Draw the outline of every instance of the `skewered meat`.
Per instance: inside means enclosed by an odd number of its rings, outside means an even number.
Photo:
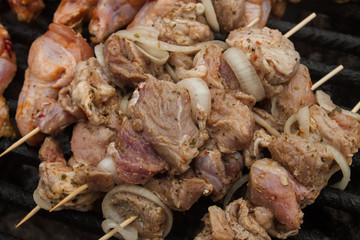
[[[105,226],[109,223],[114,223],[118,225],[127,219],[133,216],[138,216],[129,227],[134,228],[138,235],[135,239],[148,239],[165,238],[170,231],[173,221],[172,212],[157,196],[148,190],[139,186],[133,185],[127,185],[123,184],[116,187],[107,193],[102,203],[102,208],[104,217],[107,218],[102,225],[104,230],[111,230]],[[115,235],[117,238],[122,239],[120,235]]]
[[[57,203],[80,186],[75,180],[76,173],[71,166],[68,165],[62,153],[60,145],[55,140],[48,136],[45,140],[39,152],[39,157],[42,162],[39,167],[40,180],[37,191],[42,200],[51,203]],[[79,195],[72,201],[68,202],[63,205],[66,208],[72,208],[77,210],[86,211],[91,209],[94,201],[100,197],[100,193],[86,191]]]
[[[45,5],[42,0],[8,0],[10,6],[12,10],[17,16],[18,20],[24,22],[29,23],[35,19],[45,7]]]
[[[91,39],[93,43],[99,43],[101,42],[112,33],[121,28],[125,26],[133,20],[136,14],[141,7],[145,4],[146,0],[99,0],[95,9],[94,9],[92,17],[89,26],[89,32],[94,35]]]
[[[2,96],[5,90],[12,80],[15,75],[17,69],[15,53],[12,50],[12,45],[11,41],[10,36],[4,27],[0,23],[0,137],[4,136],[7,137],[15,137],[15,132],[9,121],[9,110],[6,104],[6,99]]]
[[[54,14],[53,22],[56,23],[65,25],[70,27],[71,28],[75,29],[79,28],[84,20],[91,17],[90,14],[91,11],[95,6],[98,2],[98,0],[62,0],[55,13]]]
[[[279,31],[265,27],[261,29],[251,28],[245,28],[231,31],[226,41],[231,46],[240,48],[245,54],[252,65],[255,69],[264,87],[267,98],[270,98],[280,93],[283,88],[282,84],[290,80],[295,75],[299,65],[300,59],[299,52],[295,51],[293,43],[282,35]]]
[[[186,172],[178,176],[167,176],[160,178],[153,178],[148,181],[144,186],[148,189],[155,193],[159,198],[171,208],[178,211],[185,211],[190,209],[198,200],[202,195],[208,195],[211,191],[211,186],[202,179],[195,176],[191,169]]]
[[[327,185],[328,179],[328,175],[332,166],[333,160],[333,156],[327,152],[325,148],[314,144],[308,140],[292,134],[284,134],[275,139],[269,144],[268,148],[271,153],[273,159],[279,163],[289,171],[295,179],[304,185],[309,189],[314,189],[319,193],[321,189]]]
[[[244,16],[245,8],[245,0],[238,0],[234,1],[228,0],[212,0],[218,23],[219,23],[220,29],[223,32],[229,32],[233,30],[237,29],[246,25],[245,22]]]
[[[245,26],[249,24],[252,21],[257,18],[260,18],[259,22],[253,26],[260,28],[264,28],[266,24],[271,10],[271,0],[248,0],[246,1],[245,2],[245,9],[244,13],[245,17]]]
[[[226,153],[232,153],[244,149],[249,145],[252,138],[255,124],[250,108],[241,102],[242,93],[232,92],[227,93],[221,90],[211,89],[212,102],[211,113],[207,122],[207,127],[210,137],[214,139],[217,144],[220,151]]]
[[[149,142],[144,139],[139,132],[134,131],[130,120],[125,120],[118,132],[118,135],[116,141],[110,144],[107,148],[107,152],[112,158],[115,164],[119,179],[130,184],[143,184],[153,177],[157,173],[163,171],[167,168],[167,164],[154,149]]]
[[[75,158],[85,160],[91,165],[97,166],[101,160],[103,160],[107,155],[106,149],[109,144],[115,140],[116,136],[116,132],[104,126],[100,125],[96,126],[91,124],[88,120],[87,122],[80,122],[76,124],[73,130],[71,141],[71,149]]]
[[[255,206],[261,206],[270,209],[274,216],[281,226],[275,226],[275,231],[280,231],[278,232],[287,236],[296,234],[300,228],[302,221],[303,214],[298,203],[299,202],[312,202],[318,194],[308,189],[305,186],[298,182],[278,163],[269,159],[263,159],[255,162],[250,169],[249,191],[251,203]]]
[[[302,107],[309,106],[316,102],[314,93],[311,89],[311,81],[309,72],[306,66],[300,64],[298,69],[294,77],[286,84],[285,84],[283,89],[280,94],[276,96],[275,102],[276,106],[273,106],[272,114],[281,121],[284,122],[293,114],[298,112]]]
[[[132,119],[136,121],[140,121],[142,130],[140,134],[152,145],[162,158],[168,162],[171,168],[171,173],[178,174],[185,172],[189,167],[190,162],[198,153],[198,149],[208,137],[206,133],[204,133],[204,129],[198,129],[193,120],[191,114],[191,107],[189,94],[185,90],[178,87],[173,83],[164,81],[160,81],[154,78],[149,75],[148,80],[140,84],[129,103],[128,107],[130,111]]]
[[[28,61],[29,68],[26,71],[24,84],[19,97],[16,119],[18,127],[23,137],[25,135],[37,127],[35,120],[43,121],[47,123],[52,122],[47,119],[55,114],[45,115],[45,114],[53,111],[55,112],[59,109],[56,101],[59,90],[69,84],[73,79],[77,63],[92,56],[92,51],[90,47],[80,35],[76,35],[71,29],[63,25],[57,24],[49,24],[49,31],[39,38],[35,40],[30,49]],[[44,134],[38,134],[27,141],[30,145],[38,145],[44,138]],[[44,129],[46,133],[61,130],[64,126],[56,129],[52,128]],[[70,118],[68,124],[75,120]]]
[[[151,26],[160,31],[159,40],[174,44],[186,46],[205,41],[212,40],[214,37],[208,25],[197,20],[196,1],[190,0],[186,1],[166,0],[158,0],[156,1],[148,1],[140,10],[131,24],[126,28],[129,29],[141,25]]]

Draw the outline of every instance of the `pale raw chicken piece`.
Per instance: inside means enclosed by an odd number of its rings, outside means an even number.
[[[60,145],[52,138],[48,136],[45,140],[39,152],[39,157],[42,162],[39,167],[40,180],[37,189],[38,193],[42,200],[55,205],[68,195],[82,185],[75,178],[78,173],[67,163],[62,153]],[[92,203],[101,196],[99,192],[92,192],[90,187],[86,190],[78,195],[71,201],[66,202],[63,206],[65,208],[75,209],[81,211],[87,211],[92,209]],[[102,174],[108,177],[108,174],[104,173]],[[87,177],[91,178],[88,173]],[[112,185],[110,181],[110,186]]]
[[[99,0],[62,0],[55,13],[54,14],[53,22],[56,23],[62,24],[70,27],[74,29],[81,27],[82,23],[86,20],[91,17],[91,11],[96,5]]]
[[[245,26],[246,26],[251,23],[251,22],[257,18],[259,18],[260,19],[258,23],[253,26],[255,27],[262,28],[266,25],[271,9],[271,0],[246,0],[245,3],[244,17],[245,19]]]
[[[292,176],[309,189],[313,189],[319,193],[321,189],[327,185],[329,173],[333,163],[333,158],[332,154],[328,153],[324,147],[315,145],[310,141],[293,134],[284,134],[275,139],[269,144],[268,148],[272,156],[272,158],[286,168],[292,175]]]
[[[278,163],[269,159],[262,159],[255,162],[250,169],[250,178],[248,186],[248,191],[250,195],[250,201],[255,206],[261,206],[270,209],[274,215],[280,226],[275,228],[291,235],[296,234],[300,228],[300,224],[302,223],[303,212],[301,210],[298,202],[310,202],[314,201],[318,193],[309,190],[303,185],[295,180],[289,173],[289,172]]]
[[[151,144],[164,160],[169,163],[172,173],[177,174],[185,172],[188,168],[192,160],[198,153],[198,149],[208,137],[205,131],[205,125],[204,121],[199,121],[200,131],[191,116],[191,108],[190,97],[187,91],[170,82],[158,80],[148,74],[149,79],[139,85],[128,105],[128,109],[133,120],[140,122],[142,136]]]
[[[17,19],[20,21],[24,22],[29,23],[35,19],[45,7],[45,5],[42,0],[8,0],[10,6],[13,12],[17,15]]]
[[[102,42],[112,33],[121,28],[125,26],[133,20],[136,14],[144,4],[145,4],[146,0],[98,0],[97,6],[94,10],[89,26],[89,32],[95,36],[91,38],[93,43],[98,43]]]
[[[283,84],[289,81],[297,72],[300,61],[300,55],[295,49],[293,43],[282,35],[279,31],[265,27],[261,29],[251,28],[244,28],[232,31],[229,35],[226,41],[230,46],[236,47],[242,50],[251,64],[255,69],[264,87],[267,98],[270,98],[280,93],[283,88]]]
[[[309,106],[316,103],[315,95],[311,89],[311,80],[309,72],[307,67],[302,64],[301,63],[295,75],[284,87],[280,94],[275,97],[275,105],[272,109],[272,115],[280,120],[284,124],[289,117],[293,114],[297,113],[302,107]]]
[[[15,54],[12,49],[12,44],[10,36],[5,28],[0,24],[0,137],[4,136],[5,137],[15,137],[15,132],[9,120],[9,110],[6,104],[6,100],[3,96],[3,93],[10,83],[15,75],[17,69],[16,60]]]
[[[49,25],[49,31],[34,41],[30,49],[28,60],[29,67],[26,71],[24,84],[19,97],[16,118],[17,124],[22,137],[37,127],[36,119],[40,121],[46,119],[51,116],[46,116],[43,112],[50,112],[51,105],[56,102],[58,95],[60,89],[68,85],[73,79],[77,63],[91,57],[93,53],[90,47],[80,35],[76,35],[74,31],[63,25],[53,23]],[[59,110],[64,114],[69,116],[69,118],[65,117],[65,122],[58,128],[48,128],[47,131],[52,132],[58,132],[70,123],[74,122],[74,118],[62,108],[55,104],[53,104],[55,110]],[[27,143],[34,146],[40,143],[44,138],[44,134],[40,133],[28,140]],[[53,118],[51,122],[56,124]]]
[[[159,0],[155,1],[149,1],[142,7],[132,23],[126,29],[141,25],[151,26],[160,31],[159,40],[183,46],[192,45],[196,43],[205,41],[212,40],[214,37],[208,25],[198,21],[199,17],[196,12],[196,1]],[[199,16],[203,18],[203,15]]]

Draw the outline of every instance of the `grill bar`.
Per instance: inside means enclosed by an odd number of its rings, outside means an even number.
[[[316,45],[324,47],[360,56],[360,38],[351,35],[334,32],[320,29],[311,27],[305,26],[290,38],[293,40],[299,40],[308,43],[312,45]],[[267,26],[271,28],[276,29],[283,33],[287,32],[295,26],[296,24],[291,23],[274,19],[269,19]]]

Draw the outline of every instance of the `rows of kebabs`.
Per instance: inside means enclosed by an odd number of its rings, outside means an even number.
[[[52,23],[46,33],[34,41],[30,49],[23,87],[19,97],[16,117],[17,127],[23,136],[39,126],[41,132],[27,141],[33,147],[42,144],[39,152],[40,164],[40,181],[33,198],[40,207],[48,210],[82,185],[87,184],[87,189],[60,208],[89,211],[96,200],[103,197],[104,232],[115,227],[124,239],[146,239],[163,238],[169,233],[172,223],[172,211],[188,211],[200,197],[209,197],[215,202],[225,198],[225,209],[212,205],[203,219],[205,226],[195,239],[256,239],[285,238],[298,233],[302,223],[303,213],[301,209],[313,203],[332,175],[341,168],[344,178],[333,186],[344,189],[350,178],[350,164],[359,147],[360,116],[333,105],[328,95],[322,91],[312,92],[310,75],[291,42],[278,31],[264,27],[269,14],[268,1],[211,1],[200,2],[191,1],[160,0],[156,1],[124,1],[117,16],[113,8],[103,9],[107,16],[115,14],[125,25],[132,21],[127,29],[116,32],[92,49],[82,36],[64,24]],[[15,74],[16,66],[9,36],[3,28],[0,43],[0,80],[2,93]],[[62,1],[53,20],[70,16],[80,21],[70,27],[78,26],[93,7],[89,1]],[[59,133],[70,124],[74,124],[71,142],[72,157],[66,160],[58,143],[49,135]],[[236,187],[247,181],[247,195],[229,203]],[[12,136],[11,126],[6,119],[1,126],[5,137]],[[215,31],[228,34],[225,42],[213,41]],[[132,216],[138,216],[129,226],[122,228],[118,224]],[[89,9],[73,8],[66,10],[65,5],[81,3]],[[245,26],[256,18],[260,20],[254,28]],[[130,17],[122,14],[131,12],[124,4],[134,10]],[[8,110],[2,97],[2,111]],[[98,44],[105,36],[93,39]]]

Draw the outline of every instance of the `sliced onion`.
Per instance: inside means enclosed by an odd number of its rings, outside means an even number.
[[[284,128],[284,133],[291,134],[293,133],[291,129],[291,126],[298,121],[297,120],[296,114],[292,114],[294,115],[291,115],[285,123]]]
[[[280,115],[279,110],[277,106],[277,96],[276,96],[272,98],[271,99],[271,115],[275,117],[276,118]]]
[[[297,115],[297,119],[299,123],[299,130],[300,136],[305,137],[303,138],[307,138],[309,137],[310,129],[310,119],[309,110],[308,106],[301,108],[296,115]]]
[[[33,194],[33,198],[36,204],[43,209],[47,210],[51,210],[55,205],[52,204],[48,202],[43,200],[40,196],[38,190],[39,189],[36,189]],[[57,208],[53,211],[59,211],[63,209],[63,207],[61,206]]]
[[[214,32],[218,32],[220,31],[220,27],[218,22],[217,19],[215,10],[211,0],[201,0],[205,8],[205,16],[207,21]]]
[[[265,97],[265,91],[263,86],[255,70],[248,60],[243,52],[239,49],[235,47],[231,47],[224,52],[223,55],[225,59],[233,71],[239,82],[241,87],[244,92],[251,95],[255,97],[257,101],[262,101]]]
[[[134,194],[153,202],[164,210],[166,217],[166,223],[164,227],[164,232],[162,237],[165,238],[170,231],[172,227],[173,222],[173,218],[171,210],[152,192],[140,186],[134,185],[123,184],[115,187],[109,192],[105,196],[102,203],[102,208],[103,214],[105,218],[114,220],[115,222],[119,224],[126,220],[121,214],[117,212],[111,207],[113,203],[113,196],[118,193],[121,192]]]
[[[100,43],[94,47],[94,50],[96,58],[98,61],[101,67],[105,73],[110,79],[112,75],[110,71],[108,68],[107,64],[105,62],[104,56],[103,54],[104,44]]]
[[[245,175],[244,175],[239,179],[234,182],[226,194],[224,198],[224,200],[223,207],[225,208],[230,202],[234,193],[243,185],[247,182],[249,181],[249,175],[247,174]]]
[[[195,12],[197,16],[204,14],[205,10],[205,6],[201,3],[196,3],[196,7]]]
[[[217,45],[221,48],[227,50],[228,46],[225,42],[217,40],[210,41],[206,42],[202,42],[191,46],[182,46],[171,44],[143,35],[142,35],[138,32],[136,32],[136,28],[132,28],[134,29],[126,30],[121,30],[115,33],[113,33],[117,35],[121,38],[131,40],[137,43],[142,43],[142,44],[154,49],[158,49],[165,50],[171,52],[195,53],[196,52],[204,48],[206,48],[212,45]]]
[[[105,172],[113,174],[117,174],[117,172],[115,164],[112,157],[111,156],[107,156],[96,166]]]
[[[343,176],[341,180],[341,181],[330,186],[343,190],[345,189],[350,179],[351,172],[350,167],[347,162],[343,155],[335,148],[333,146],[326,144],[320,144],[323,146],[330,152],[333,154],[335,160],[339,166],[342,172]],[[335,171],[331,171],[331,174],[335,173],[333,172]]]
[[[142,53],[147,57],[153,62],[158,65],[162,65],[166,63],[169,57],[169,53],[167,51],[159,49],[152,48],[141,43],[136,43],[135,45],[140,52]]]
[[[315,94],[316,98],[317,101],[320,106],[327,111],[330,112],[337,108],[340,109],[342,114],[349,116],[357,120],[358,121],[360,121],[360,115],[344,109],[340,108],[333,103],[329,95],[324,92],[320,90],[317,90]]]
[[[167,63],[165,65],[165,69],[166,71],[176,83],[177,81],[178,83],[179,79],[173,68]]]
[[[188,90],[188,91],[190,95],[192,108],[192,112],[194,120],[197,121],[198,118],[202,116],[202,112],[205,113],[206,117],[209,117],[211,109],[211,95],[208,87],[206,83],[200,78],[188,78],[180,81],[177,84],[179,87]]]
[[[259,125],[263,127],[265,129],[272,135],[276,136],[277,137],[281,135],[278,130],[277,130],[270,125],[266,120],[262,119],[259,115],[254,112],[253,113],[255,122]]]
[[[112,229],[116,228],[115,229],[119,232],[114,235],[113,236],[119,239],[130,240],[137,240],[138,238],[138,234],[137,230],[133,227],[129,226],[127,226],[124,228],[123,228],[118,224],[114,221],[110,219],[107,219],[103,221],[101,225],[104,232],[107,233]]]
[[[127,116],[129,116],[129,114],[127,110],[128,105],[130,96],[131,96],[131,93],[127,93],[121,100],[120,105],[120,111]]]

